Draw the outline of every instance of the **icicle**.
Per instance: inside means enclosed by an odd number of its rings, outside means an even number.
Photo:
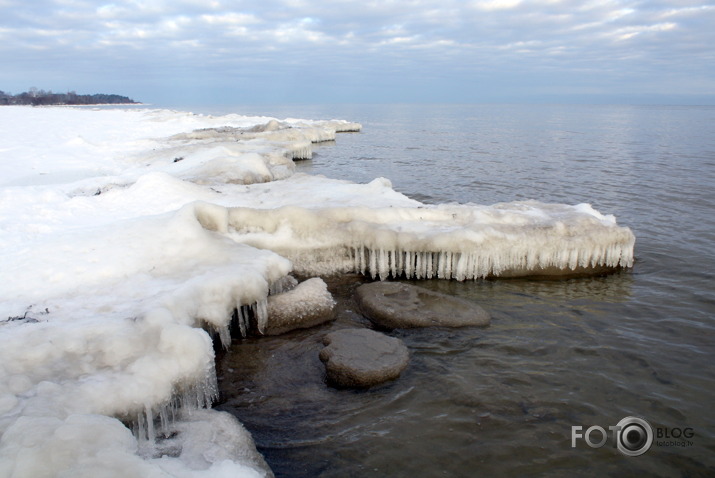
[[[375,251],[372,249],[368,249],[369,259],[369,265],[368,269],[372,278],[376,277],[377,264],[377,260]]]
[[[247,311],[245,310],[245,306],[238,305],[236,309],[236,317],[238,324],[241,336],[246,338],[248,330],[248,319],[246,315]]]
[[[408,278],[409,279],[413,277],[413,257],[411,252],[409,251],[405,251],[405,269],[404,267],[406,278]]]
[[[611,265],[612,263],[612,256],[613,258],[612,250],[612,246],[607,246],[603,252],[605,252],[604,253],[601,259],[601,264],[607,265]]]
[[[179,415],[180,410],[189,412],[196,409],[210,408],[213,402],[218,399],[218,389],[216,375],[213,361],[207,364],[203,379],[185,385],[185,388],[174,391],[170,399],[164,403],[156,405],[145,403],[143,408],[134,411],[131,422],[131,428],[139,446],[139,453],[144,456],[153,456],[156,449],[156,437],[161,436],[166,437],[173,427],[173,423]]]
[[[380,248],[379,255],[379,264],[378,273],[381,280],[383,280],[387,278],[389,274],[388,257],[386,251]]]
[[[416,253],[415,271],[415,275],[417,279],[421,279],[423,278],[422,269],[422,256],[423,254],[419,252]]]
[[[330,126],[335,129],[336,132],[360,132],[362,125],[358,123],[354,123],[345,121],[340,122],[336,121],[330,123]]]
[[[577,266],[586,267],[587,267],[589,260],[587,257],[586,251],[582,249],[575,249],[575,251],[577,258]]]
[[[145,443],[148,439],[146,432],[146,422],[145,424],[146,419],[144,413],[139,413],[136,418],[134,427],[133,427],[135,438],[136,436],[137,441],[141,444]]]
[[[312,146],[310,141],[301,141],[290,145],[286,152],[286,157],[293,160],[310,159],[312,158]]]
[[[330,141],[334,141],[336,138],[336,130],[332,128],[326,127],[320,128],[316,127],[310,129],[306,132],[309,137],[313,143],[317,143]]]
[[[447,273],[446,260],[446,252],[442,251],[439,253],[438,260],[437,269],[438,273],[437,274],[438,278],[443,279],[448,279]]]
[[[154,418],[152,410],[150,406],[145,405],[145,409],[147,429],[147,436],[150,441],[153,441],[156,437],[154,425]]]
[[[222,325],[216,328],[219,335],[220,341],[224,349],[228,349],[231,343],[231,336],[229,331],[229,327],[226,325]]]
[[[617,265],[620,259],[620,248],[615,245],[611,245],[608,250],[607,263],[607,265],[612,266],[613,266]]]
[[[219,396],[219,392],[216,373],[214,366],[216,364],[212,363],[211,369],[207,371],[205,379],[200,385],[202,389],[204,398],[204,406],[201,408],[210,408],[214,402],[218,400]]]
[[[598,262],[600,258],[600,251],[596,248],[591,249],[593,250],[588,251],[587,261],[587,265],[589,266],[593,266],[598,263]]]
[[[458,278],[458,280],[466,280],[472,278],[474,274],[474,255],[470,253],[462,253],[460,258],[460,262],[462,265],[461,274],[461,278]]]
[[[490,259],[487,255],[478,254],[475,258],[475,276],[480,277],[485,277],[491,272],[496,273],[497,265],[498,261],[496,257]]]
[[[486,276],[488,272],[484,272],[491,270],[492,264],[491,266],[491,261],[487,263],[484,269],[482,269],[481,264],[481,255],[477,253],[471,254],[472,270],[472,278],[482,277]]]
[[[568,266],[571,270],[575,270],[579,264],[579,257],[578,250],[572,248],[569,252],[567,261],[568,265]]]
[[[172,400],[167,406],[163,407],[159,410],[160,428],[159,433],[165,436],[168,432],[168,431],[176,416],[175,411],[175,402]]]
[[[452,279],[453,278],[459,281],[465,280],[466,276],[466,272],[468,259],[465,254],[459,254],[459,255],[453,275]]]
[[[468,277],[472,279],[475,279],[479,277],[482,277],[481,272],[479,267],[480,265],[480,255],[475,253],[471,253],[469,262],[470,264],[469,274]]]
[[[254,314],[256,318],[257,326],[259,333],[263,334],[268,321],[267,304],[267,300],[263,299],[254,304],[253,307]]]

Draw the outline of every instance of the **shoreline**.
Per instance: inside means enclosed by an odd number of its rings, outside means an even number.
[[[103,451],[92,445],[90,429],[103,430],[112,437],[118,461],[140,470],[156,469],[243,467],[238,450],[226,451],[210,464],[188,453],[190,439],[200,433],[202,422],[192,421],[190,410],[210,405],[216,390],[212,346],[204,328],[229,341],[228,319],[236,306],[255,306],[259,322],[267,320],[264,309],[270,288],[291,272],[312,276],[328,272],[361,271],[383,279],[388,276],[477,278],[516,267],[534,267],[632,264],[633,233],[587,205],[570,206],[525,202],[499,206],[426,206],[394,191],[385,178],[362,184],[294,174],[293,159],[312,155],[311,144],[357,126],[349,122],[298,120],[255,123],[255,119],[235,115],[208,117],[165,110],[75,109],[22,110],[23,118],[14,118],[16,152],[7,157],[12,174],[0,188],[11,192],[6,227],[14,233],[0,236],[4,249],[19,252],[5,261],[3,271],[8,287],[0,303],[6,316],[36,319],[0,322],[5,362],[14,363],[12,372],[0,376],[3,437],[19,437],[30,432],[23,410],[57,408],[54,417],[32,417],[32,427],[48,431],[36,453],[55,445],[52,432],[68,427],[88,432],[71,449],[89,455]],[[491,230],[498,231],[487,256],[470,253],[477,233],[488,238]],[[52,135],[30,142],[22,124],[52,124]],[[137,421],[136,454],[125,429],[112,420],[118,416]],[[502,251],[507,235],[530,241],[524,249]],[[225,424],[230,436],[241,436],[241,426],[209,413],[205,418]],[[572,248],[546,250],[550,240],[575,236]],[[177,441],[153,443],[153,436],[181,429]],[[20,439],[9,443],[1,452],[9,456],[24,448]],[[161,459],[154,447],[170,446],[172,451]],[[42,463],[22,462],[43,476]],[[215,450],[219,443],[208,442],[205,450]],[[36,151],[52,150],[54,156],[38,155]],[[23,360],[27,348],[36,353]],[[50,179],[39,184],[39,175]]]

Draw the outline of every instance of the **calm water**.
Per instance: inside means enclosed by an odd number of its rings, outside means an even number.
[[[493,313],[493,323],[487,328],[406,330],[393,332],[411,348],[411,364],[398,381],[363,392],[335,390],[325,386],[319,340],[330,329],[369,324],[355,312],[350,293],[362,279],[356,276],[333,280],[330,285],[340,302],[338,320],[330,325],[277,338],[238,341],[217,363],[222,389],[221,409],[235,413],[250,431],[278,477],[425,476],[715,476],[715,191],[715,107],[601,106],[395,106],[236,108],[237,113],[329,119],[334,116],[364,123],[362,133],[339,135],[337,143],[315,147],[315,159],[301,163],[300,171],[362,182],[381,176],[390,178],[397,190],[428,203],[456,201],[486,204],[525,199],[574,204],[585,201],[632,229],[636,236],[636,267],[611,276],[553,281],[507,280],[466,282],[424,281],[419,285],[474,300]],[[654,446],[641,457],[625,457],[611,445],[592,449],[581,440],[571,448],[572,425],[609,427],[628,415],[642,416],[657,430],[692,428],[694,437]]]

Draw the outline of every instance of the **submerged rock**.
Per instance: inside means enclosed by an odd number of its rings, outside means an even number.
[[[397,378],[406,367],[409,360],[409,353],[407,348],[400,339],[391,337],[369,329],[343,329],[326,335],[322,341],[326,346],[320,353],[320,358],[325,364],[328,380],[331,385],[339,387],[369,387]]]
[[[435,326],[452,327],[475,326],[485,326],[490,323],[491,317],[483,308],[471,302],[455,297],[436,292],[420,287],[398,282],[376,282],[359,286],[356,291],[356,300],[362,313],[376,325],[390,329],[397,328],[410,328]]]
[[[263,335],[279,335],[295,329],[312,327],[333,319],[333,308],[335,303],[324,281],[319,278],[313,278],[300,283],[287,292],[269,296],[267,305],[268,313],[268,320]]]

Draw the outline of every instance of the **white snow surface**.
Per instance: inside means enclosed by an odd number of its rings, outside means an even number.
[[[292,269],[308,275],[358,271],[382,278],[391,276],[455,278],[459,280],[553,268],[631,266],[635,239],[631,231],[585,204],[570,206],[529,201],[494,205],[424,205],[393,190],[387,178],[359,184],[294,173],[293,159],[310,157],[312,143],[334,139],[337,131],[359,131],[360,125],[338,120],[322,121],[229,115],[216,117],[167,110],[0,106],[0,477],[98,476],[205,477],[270,475],[246,431],[231,416],[209,409],[217,394],[211,333],[230,341],[228,329],[233,311],[251,307],[265,326],[268,294],[280,291]]]

